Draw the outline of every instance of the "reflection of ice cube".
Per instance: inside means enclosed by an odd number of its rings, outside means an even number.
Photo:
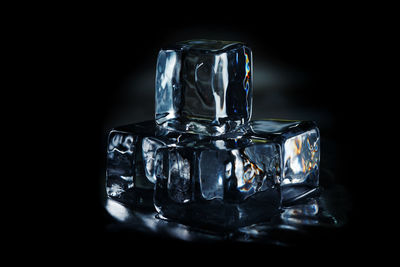
[[[156,119],[159,124],[168,120],[182,118],[221,125],[226,120],[242,122],[250,120],[252,105],[252,57],[251,50],[242,43],[206,40],[185,41],[162,49],[158,56],[156,72]]]
[[[294,205],[289,207],[285,207],[280,217],[285,223],[294,224],[301,224],[299,225],[306,224],[304,225],[309,224],[309,225],[318,223],[318,217],[319,207],[318,203],[315,199],[311,198],[305,203]]]

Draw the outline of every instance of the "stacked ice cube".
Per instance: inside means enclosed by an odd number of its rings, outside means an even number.
[[[228,229],[267,220],[280,211],[281,204],[304,197],[318,187],[319,167],[319,131],[315,123],[307,121],[269,120],[250,121],[252,109],[252,54],[250,48],[239,42],[192,40],[174,44],[161,50],[158,56],[156,71],[156,120],[115,128],[109,133],[107,177],[107,193],[109,197],[134,206],[154,205],[161,217],[176,220],[189,225]]]

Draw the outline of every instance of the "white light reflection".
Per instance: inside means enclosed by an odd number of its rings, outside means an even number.
[[[163,89],[166,87],[167,83],[171,83],[170,82],[173,77],[174,71],[176,67],[177,57],[176,52],[174,52],[168,51],[168,57],[166,57],[165,68],[164,73],[161,74],[161,88]],[[162,52],[167,54],[167,52],[162,51]]]
[[[232,171],[232,163],[230,162],[228,162],[225,169],[225,176],[227,179],[231,177]]]
[[[243,179],[243,174],[244,176],[243,169],[243,161],[240,154],[239,150],[236,149],[231,151],[232,155],[235,157],[234,161],[235,171],[235,175],[237,178],[237,186],[238,188],[244,185],[245,183]]]
[[[226,110],[226,93],[229,81],[227,52],[215,57],[214,70],[215,75],[212,76],[211,87],[212,85],[212,90],[214,97],[216,109],[215,110],[216,113],[215,116],[216,119],[227,117]],[[214,77],[222,77],[214,82]],[[221,93],[222,91],[222,96],[217,93]],[[214,88],[215,85],[218,88]]]
[[[221,187],[223,183],[223,180],[221,176],[220,175],[218,179],[218,183]]]
[[[105,206],[106,210],[114,217],[119,220],[123,222],[127,220],[129,217],[129,211],[124,206],[113,200],[109,199],[108,199]]]

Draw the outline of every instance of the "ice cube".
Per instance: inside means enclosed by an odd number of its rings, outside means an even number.
[[[117,127],[110,131],[108,140],[107,155],[106,184],[107,195],[119,201],[129,204],[142,206],[143,199],[142,195],[147,197],[152,207],[152,194],[156,177],[156,172],[161,170],[156,168],[158,161],[163,160],[160,156],[157,159],[157,150],[179,142],[181,145],[196,140],[200,140],[204,137],[198,135],[173,132],[158,126],[154,120]]]
[[[156,70],[156,78],[155,107],[157,123],[180,130],[188,130],[216,135],[229,131],[250,120],[252,109],[252,52],[245,44],[238,42],[207,40],[190,40],[165,47],[159,52]]]
[[[154,153],[158,145],[174,141],[173,135],[169,135],[169,132],[159,130],[154,120],[114,128],[109,134],[107,148],[106,189],[107,195],[110,197],[125,203],[135,205],[152,205],[152,196],[155,180],[151,179],[155,176],[152,174],[154,162]],[[157,141],[152,141],[146,137],[153,137],[158,136]],[[144,198],[149,198],[150,203],[143,203]]]
[[[283,143],[283,164],[282,185],[289,184],[297,184],[306,183],[314,186],[318,186],[319,158],[320,160],[319,139],[319,135],[318,128],[314,128],[289,138]]]
[[[174,219],[191,224],[201,224],[207,226],[214,226],[235,227],[259,219],[277,212],[280,204],[280,196],[277,181],[276,165],[279,165],[279,148],[276,144],[268,142],[258,142],[254,143],[252,139],[245,138],[231,139],[214,139],[210,138],[176,145],[159,149],[156,158],[163,158],[157,162],[156,173],[157,180],[154,200],[157,211],[164,217]],[[264,152],[263,156],[254,156],[259,152]],[[251,205],[257,205],[257,210],[252,210]]]
[[[280,181],[282,198],[283,202],[289,202],[305,196],[315,191],[319,184],[320,143],[320,137],[319,130],[315,123],[311,121],[266,120],[259,120],[250,122],[251,131],[249,131],[250,135],[268,139],[279,144],[281,151]]]
[[[111,131],[109,135],[107,159],[107,194],[113,197],[119,197],[126,191],[134,186],[135,166],[135,156],[136,151],[135,146],[137,142],[137,136],[129,133],[116,131]]]

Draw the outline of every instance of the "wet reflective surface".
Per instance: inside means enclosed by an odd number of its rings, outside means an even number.
[[[336,232],[346,225],[348,216],[351,206],[349,195],[344,187],[333,183],[334,178],[329,171],[321,169],[321,181],[323,185],[316,191],[305,198],[285,205],[282,208],[281,212],[268,221],[238,228],[234,230],[224,231],[212,231],[199,229],[175,222],[159,218],[156,211],[148,208],[146,209],[131,208],[109,198],[105,199],[105,209],[115,219],[107,226],[108,230],[115,231],[122,227],[136,232],[179,240],[198,242],[219,241],[264,243],[281,246],[289,246],[301,244],[302,240],[308,240],[317,236],[320,238],[332,238]]]

